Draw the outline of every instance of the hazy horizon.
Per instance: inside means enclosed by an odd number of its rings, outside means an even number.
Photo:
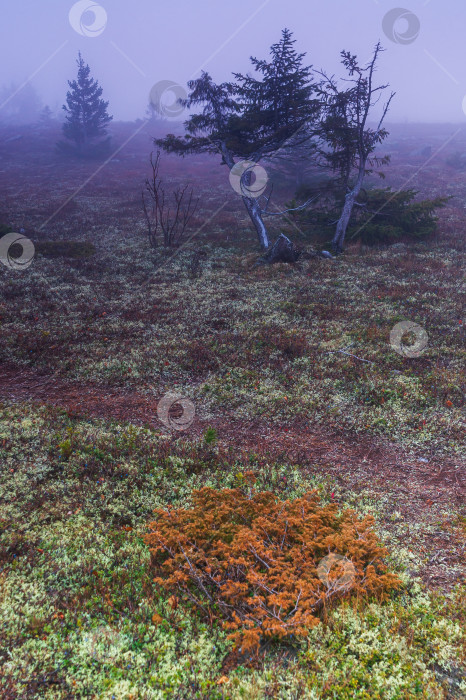
[[[397,92],[386,123],[462,123],[466,118],[463,106],[466,94],[466,80],[460,67],[466,63],[466,46],[460,33],[466,23],[466,4],[453,0],[447,9],[435,0],[413,0],[403,11],[387,0],[361,1],[349,4],[341,0],[330,0],[324,5],[313,0],[285,4],[277,0],[242,0],[220,7],[212,0],[205,0],[198,5],[182,0],[169,6],[158,7],[147,0],[139,0],[135,5],[119,0],[82,0],[78,3],[51,0],[38,4],[30,0],[4,7],[0,71],[0,86],[30,84],[42,99],[55,113],[60,112],[68,88],[67,81],[75,77],[77,53],[81,51],[94,76],[101,85],[115,121],[131,121],[144,116],[152,86],[161,81],[172,81],[185,87],[188,80],[199,76],[206,69],[217,83],[230,79],[233,71],[250,72],[249,56],[266,57],[271,44],[279,40],[281,29],[287,27],[293,32],[297,49],[306,53],[306,63],[341,77],[340,50],[348,49],[365,62],[370,56],[376,42],[380,39],[385,50],[379,62],[378,81],[390,83],[390,89]]]

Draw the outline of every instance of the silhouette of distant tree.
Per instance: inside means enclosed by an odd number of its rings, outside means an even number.
[[[114,118],[107,113],[108,102],[102,99],[103,90],[95,79],[91,77],[89,65],[85,63],[80,52],[77,61],[78,69],[77,80],[67,81],[70,88],[66,96],[66,104],[62,106],[66,115],[63,130],[64,137],[74,143],[75,149],[79,155],[90,155],[102,152],[108,144],[109,139],[102,141],[107,132],[106,127]],[[68,150],[63,141],[58,145],[64,150]]]

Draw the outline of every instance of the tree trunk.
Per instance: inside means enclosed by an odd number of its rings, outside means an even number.
[[[268,234],[264,223],[262,219],[262,214],[257,200],[252,198],[242,197],[243,201],[256,231],[260,245],[263,250],[267,250],[270,244]]]
[[[267,250],[270,244],[266,227],[262,219],[262,213],[258,201],[255,199],[242,196],[242,199],[256,231],[260,245],[263,250]],[[231,153],[227,148],[225,143],[222,143],[221,150],[223,158],[230,171],[234,167],[235,162]]]
[[[365,171],[365,162],[359,168],[358,178],[354,187],[351,191],[346,194],[345,201],[342,212],[337,224],[335,234],[332,241],[332,246],[335,253],[342,253],[347,228],[350,220],[354,204],[360,192],[363,183]]]

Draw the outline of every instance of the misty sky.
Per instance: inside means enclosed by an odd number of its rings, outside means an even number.
[[[397,93],[387,121],[444,121],[462,123],[466,118],[462,103],[466,95],[466,2],[462,0],[413,0],[401,5],[407,12],[395,22],[386,22],[391,38],[384,33],[383,18],[398,5],[389,0],[102,0],[98,4],[92,0],[81,0],[70,23],[69,12],[74,3],[67,0],[17,0],[2,3],[0,34],[0,86],[13,82],[20,84],[29,78],[45,104],[56,110],[63,104],[67,88],[67,79],[75,77],[75,61],[79,49],[104,89],[104,97],[110,101],[109,109],[116,119],[133,119],[144,116],[151,87],[160,80],[172,80],[183,85],[205,68],[219,82],[230,78],[232,70],[246,72],[249,66],[249,56],[266,57],[270,44],[279,40],[281,28],[287,26],[294,32],[298,49],[307,53],[307,61],[315,67],[340,74],[339,51],[347,49],[367,60],[375,43],[380,39],[386,50],[380,62],[379,79],[388,82]],[[87,27],[95,35],[83,37]],[[97,13],[84,9],[93,6]]]

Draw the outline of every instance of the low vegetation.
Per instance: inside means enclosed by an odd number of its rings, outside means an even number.
[[[154,507],[166,513],[195,513],[201,502],[192,499],[199,490],[212,505],[214,494],[234,493],[238,504],[269,503],[274,513],[282,499],[290,515],[301,502],[311,514],[311,530],[324,515],[330,524],[348,522],[348,511],[334,504],[335,483],[313,468],[227,451],[204,440],[192,441],[129,425],[70,418],[64,410],[23,405],[3,406],[0,412],[0,455],[4,468],[1,475],[1,599],[2,697],[92,697],[115,698],[221,697],[436,698],[460,696],[466,598],[460,588],[448,593],[428,592],[411,571],[419,555],[406,549],[406,531],[392,529],[395,522],[390,516],[390,502],[378,499],[376,508],[370,490],[366,495],[346,493],[343,499],[362,513],[374,512],[374,519],[365,522],[390,543],[387,564],[403,584],[381,602],[374,594],[343,597],[336,606],[326,606],[306,637],[262,644],[258,655],[235,648],[212,605],[210,620],[200,615],[195,605],[155,585],[149,550],[144,542]],[[256,495],[249,501],[251,487],[256,494],[273,490],[278,499]],[[322,505],[305,497],[311,491],[318,491]],[[251,475],[241,471],[245,462],[257,477],[253,487]],[[225,499],[224,513],[232,513],[230,499]],[[251,516],[257,530],[262,520]],[[376,560],[384,550],[375,548]]]
[[[315,494],[309,493],[292,501],[281,501],[271,492],[257,492],[246,495],[239,489],[214,490],[206,488],[193,493],[193,508],[189,510],[157,509],[151,532],[146,538],[157,569],[156,583],[166,590],[181,594],[193,603],[211,619],[217,617],[224,618],[223,628],[236,631],[229,637],[244,651],[258,650],[262,638],[279,640],[304,638],[319,621],[318,615],[322,609],[348,594],[366,597],[372,594],[381,597],[399,584],[397,578],[386,571],[381,558],[388,552],[378,547],[377,539],[368,527],[374,522],[370,517],[361,520],[350,510],[337,514],[338,508],[334,503],[320,508]]]
[[[0,269],[0,588],[0,696],[7,698],[285,698],[461,698],[466,692],[464,680],[466,614],[463,560],[466,517],[461,487],[464,441],[464,326],[462,212],[450,199],[438,213],[438,234],[415,243],[405,234],[392,246],[350,241],[343,255],[333,260],[315,257],[307,224],[285,229],[304,250],[296,265],[259,266],[240,198],[212,171],[212,161],[166,158],[166,185],[173,188],[192,177],[205,184],[197,214],[206,225],[180,248],[148,247],[140,197],[149,140],[144,133],[85,190],[55,213],[96,167],[80,158],[73,170],[59,157],[53,167],[26,129],[3,176],[6,194],[2,221],[33,240],[37,254],[27,270]],[[428,344],[418,356],[405,357],[390,345],[390,330],[404,319],[418,322],[428,334]],[[159,400],[170,391],[190,399],[195,410],[194,420],[183,432],[168,427],[157,415]],[[419,189],[432,200],[439,196],[438,173],[430,170]],[[405,178],[404,164],[394,160],[393,189]],[[272,217],[270,233],[277,236],[282,226]],[[28,183],[18,206],[18,183]],[[31,181],[28,157],[36,163]]]
[[[395,191],[388,187],[383,189],[371,188],[361,193],[358,204],[352,212],[347,231],[347,241],[360,241],[365,245],[388,244],[405,241],[431,240],[437,229],[438,218],[436,214],[437,210],[445,207],[448,199],[443,197],[427,200],[421,200],[417,198],[418,193],[411,189]],[[316,211],[303,213],[297,213],[293,216],[301,225],[305,225],[309,231],[311,239],[328,244],[330,236],[331,224],[341,209],[343,198],[337,193],[332,193]],[[300,199],[307,199],[315,192],[315,188],[301,187],[297,194]],[[296,205],[294,200],[289,206]]]

